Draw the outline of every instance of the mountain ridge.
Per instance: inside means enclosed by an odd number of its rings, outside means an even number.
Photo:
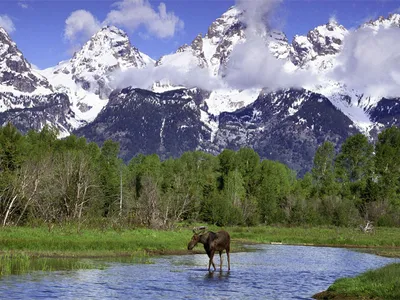
[[[16,60],[22,63],[14,66],[14,77],[27,76],[47,92],[42,94],[22,88],[7,80],[0,81],[0,114],[2,124],[12,120],[23,133],[32,128],[39,130],[46,124],[52,124],[60,130],[60,137],[73,133],[102,144],[108,137],[120,142],[122,156],[127,160],[138,153],[157,153],[161,157],[178,156],[185,151],[200,150],[216,154],[226,148],[235,149],[247,146],[252,147],[264,158],[281,160],[302,175],[310,169],[313,155],[319,144],[328,139],[338,146],[349,136],[358,132],[366,133],[373,139],[382,128],[398,124],[399,113],[398,98],[375,98],[348,87],[345,82],[335,81],[328,76],[336,66],[349,31],[334,20],[310,30],[306,36],[295,36],[290,44],[283,32],[273,30],[265,31],[257,38],[262,46],[285,68],[285,72],[308,72],[319,78],[318,84],[274,90],[264,87],[240,89],[221,84],[231,70],[232,64],[231,57],[238,45],[245,46],[253,36],[242,18],[242,12],[233,7],[210,25],[206,34],[198,34],[190,44],[179,47],[176,52],[166,55],[155,61],[133,46],[125,32],[113,26],[106,26],[92,36],[72,58],[54,67],[40,71],[42,75],[26,75],[26,71],[32,69],[10,38],[2,42],[0,30],[0,69]],[[115,89],[112,84],[119,72],[134,70],[149,75],[168,66],[172,70],[179,70],[189,78],[195,68],[206,73],[211,81],[220,82],[220,86],[210,89],[181,85],[162,78],[143,89],[133,86]],[[384,28],[400,28],[400,15],[392,15],[387,18],[381,18],[364,26],[377,30]],[[19,58],[10,59],[10,53]]]

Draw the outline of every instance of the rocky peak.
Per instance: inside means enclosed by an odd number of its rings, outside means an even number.
[[[232,31],[232,29],[240,30],[240,28],[243,24],[240,23],[240,18],[244,13],[235,7],[231,7],[228,11],[223,14],[212,23],[209,27],[206,36],[206,38],[210,39],[213,44],[219,43],[226,33]]]
[[[388,14],[390,15],[386,18],[382,16],[375,20],[371,20],[362,25],[361,28],[369,28],[377,30],[380,28],[385,28],[400,27],[400,14]]]
[[[4,29],[0,27],[0,84],[7,86],[18,91],[30,93],[34,92],[38,89],[43,93],[51,93],[51,87],[46,79],[35,72],[32,68],[30,63],[26,60],[21,52],[17,47],[15,42],[10,37]]]
[[[319,26],[308,32],[307,36],[300,36],[296,35],[293,39],[292,46],[290,53],[290,60],[296,65],[302,66],[308,62],[315,59],[318,56],[325,56],[339,53],[342,49],[344,37],[348,32],[346,28],[339,24],[335,20],[331,20],[326,25]]]
[[[69,75],[76,84],[80,85],[83,89],[94,93],[98,95],[103,99],[107,98],[111,90],[108,84],[112,72],[119,69],[123,70],[130,68],[142,68],[149,64],[155,63],[151,58],[141,52],[136,48],[132,46],[126,33],[122,30],[114,26],[105,26],[95,34],[91,38],[79,51],[74,53],[73,57],[69,61],[61,63],[52,70],[53,75],[62,74]]]
[[[247,27],[243,19],[244,12],[236,7],[232,7],[214,21],[209,27],[205,36],[198,34],[191,44],[182,46],[173,54],[163,56],[156,64],[156,66],[164,65],[168,64],[186,70],[190,69],[195,65],[199,67],[208,69],[211,76],[224,76],[226,72],[226,68],[231,54],[235,46],[246,41],[246,31]],[[263,33],[262,38],[265,39],[266,46],[276,58],[286,59],[289,54],[290,46],[285,35],[282,32],[270,30]]]

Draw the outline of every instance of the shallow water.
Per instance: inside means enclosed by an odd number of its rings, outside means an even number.
[[[208,259],[206,254],[177,256],[166,256],[152,259],[152,264],[109,263],[107,268],[100,270],[59,271],[47,272],[35,272],[25,275],[0,277],[0,299],[49,299],[53,298],[70,299],[140,299],[282,299],[310,299],[313,294],[324,290],[337,279],[343,277],[354,276],[369,269],[374,269],[399,260],[387,258],[340,248],[328,248],[276,245],[249,246],[257,251],[231,254],[231,272],[226,271],[226,256],[223,254],[223,272],[207,272]],[[215,259],[216,267],[220,266],[218,254]]]

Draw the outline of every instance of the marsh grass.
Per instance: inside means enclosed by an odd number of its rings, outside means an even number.
[[[376,270],[368,271],[354,278],[343,278],[336,280],[334,284],[328,289],[328,292],[337,297],[367,297],[371,299],[375,298],[380,299],[400,299],[400,263],[395,263]]]
[[[88,260],[80,259],[67,259],[45,258],[33,257],[28,255],[24,253],[5,253],[0,256],[0,276],[11,275],[18,275],[31,272],[32,271],[43,271],[64,270],[87,269],[97,268],[101,268],[101,264],[93,262]]]

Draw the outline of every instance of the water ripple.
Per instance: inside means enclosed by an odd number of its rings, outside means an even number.
[[[325,289],[339,277],[354,276],[369,269],[377,268],[397,260],[339,248],[327,248],[275,245],[256,245],[257,251],[231,254],[231,272],[226,271],[226,256],[223,254],[223,272],[207,272],[208,260],[207,255],[169,256],[154,259],[155,264],[134,264],[112,263],[104,270],[88,270],[53,272],[36,272],[28,275],[4,277],[0,279],[0,299],[37,299],[41,298],[84,299],[90,298],[99,299],[202,299],[206,298],[221,299],[309,299],[312,295]],[[215,265],[219,266],[219,257],[217,256]]]

